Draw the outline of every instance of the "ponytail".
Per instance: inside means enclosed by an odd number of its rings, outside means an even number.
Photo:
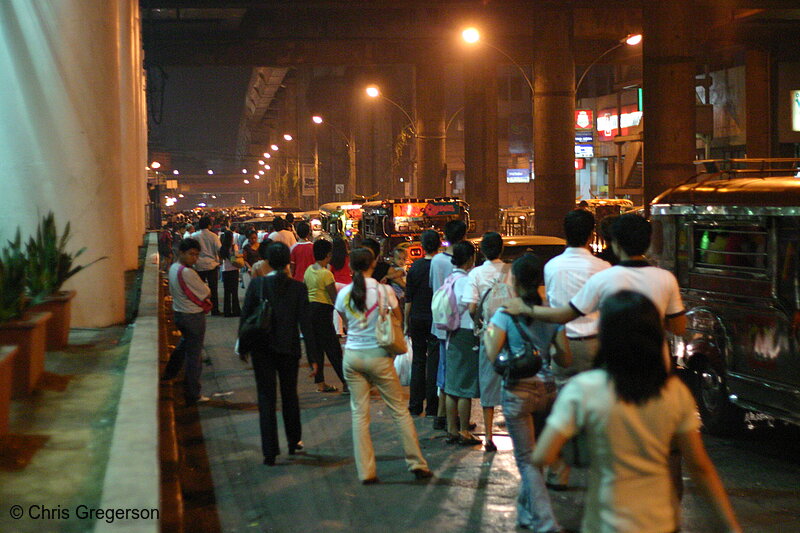
[[[352,272],[353,287],[350,294],[350,301],[356,310],[362,312],[366,312],[366,284],[364,272],[370,268],[375,258],[371,250],[364,248],[359,248],[352,251],[350,255],[350,265]]]

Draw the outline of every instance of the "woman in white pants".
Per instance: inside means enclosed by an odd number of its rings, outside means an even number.
[[[406,407],[401,386],[390,354],[377,344],[375,328],[379,314],[379,305],[391,307],[391,312],[399,316],[400,312],[393,290],[381,285],[371,277],[377,260],[369,249],[362,248],[351,251],[350,262],[354,280],[338,293],[335,308],[347,324],[348,334],[344,352],[343,370],[345,379],[351,392],[351,403],[355,460],[359,478],[363,484],[378,483],[375,455],[369,431],[370,416],[369,409],[371,384],[376,387],[393,418],[401,440],[408,469],[419,479],[431,478],[432,474],[420,450],[417,434],[411,415]]]

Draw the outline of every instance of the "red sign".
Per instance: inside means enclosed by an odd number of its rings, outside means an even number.
[[[593,122],[593,111],[588,109],[579,109],[575,111],[575,130],[592,130],[594,125]]]
[[[575,162],[575,169],[577,170],[584,169],[585,167],[585,159],[581,158],[579,158],[574,160]]]
[[[453,202],[448,203],[429,203],[424,210],[424,214],[429,217],[459,215],[458,204]]]
[[[621,120],[615,107],[602,110],[598,112],[597,122],[598,140],[608,141],[613,139],[618,133],[624,136],[629,134],[629,128],[639,124],[642,117],[642,113],[636,104],[622,106],[621,111]],[[621,125],[621,133],[619,128]]]

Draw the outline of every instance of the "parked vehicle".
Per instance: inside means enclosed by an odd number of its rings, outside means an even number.
[[[510,207],[508,208],[500,208],[499,221],[500,232],[505,235],[513,236],[526,235],[533,235],[535,231],[534,217],[535,213],[533,207]]]
[[[537,235],[517,236],[509,236],[505,235],[502,237],[504,245],[503,252],[501,258],[505,263],[510,263],[527,252],[531,252],[535,254],[542,260],[543,264],[563,252],[566,246],[566,242],[564,239],[557,237]],[[481,237],[467,239],[476,247],[476,267],[483,263],[484,259],[480,251],[480,245]]]
[[[661,267],[671,270],[678,279],[687,311],[687,333],[682,337],[671,340],[672,350],[678,368],[687,370],[705,427],[712,433],[726,433],[739,426],[747,409],[800,425],[800,218],[800,180],[794,177],[798,160],[733,160],[734,165],[751,167],[755,162],[761,169],[745,168],[706,175],[697,181],[671,188],[652,202],[653,241],[651,255]],[[777,169],[773,166],[792,161],[790,168]]]
[[[323,231],[331,235],[331,237],[338,236],[349,240],[356,236],[360,230],[359,225],[362,218],[361,204],[348,202],[333,202],[324,204],[319,208],[320,220]]]

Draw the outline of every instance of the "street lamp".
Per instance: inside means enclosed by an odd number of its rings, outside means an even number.
[[[278,151],[279,150],[279,146],[275,144],[272,144],[270,148],[274,151]],[[272,156],[266,155],[264,156],[266,157],[270,157]]]
[[[412,133],[416,136],[415,123],[414,119],[411,116],[405,109],[396,102],[382,94],[378,86],[374,85],[371,85],[366,88],[365,92],[369,97],[374,99],[379,97],[387,101],[393,105],[401,111],[405,116],[408,120],[411,126]]]
[[[349,137],[339,128],[335,125],[324,120],[322,116],[314,115],[311,120],[315,124],[320,125],[324,124],[328,126],[334,131],[343,139],[348,150],[349,175],[349,179],[354,195],[356,190],[356,160],[355,139]]]
[[[591,68],[605,56],[624,45],[633,46],[640,44],[642,40],[642,34],[630,34],[619,40],[616,44],[602,53],[586,67],[579,78],[574,91],[577,93],[583,81]]]
[[[288,134],[284,134],[283,136],[284,140],[288,141],[292,141],[293,139],[292,135]]]
[[[517,63],[510,55],[495,45],[485,40],[482,40],[479,30],[473,27],[468,27],[462,31],[462,38],[464,42],[471,45],[475,45],[480,42],[498,52],[510,61],[521,73],[529,87],[532,95],[534,94],[534,90],[532,82],[522,66]]]

